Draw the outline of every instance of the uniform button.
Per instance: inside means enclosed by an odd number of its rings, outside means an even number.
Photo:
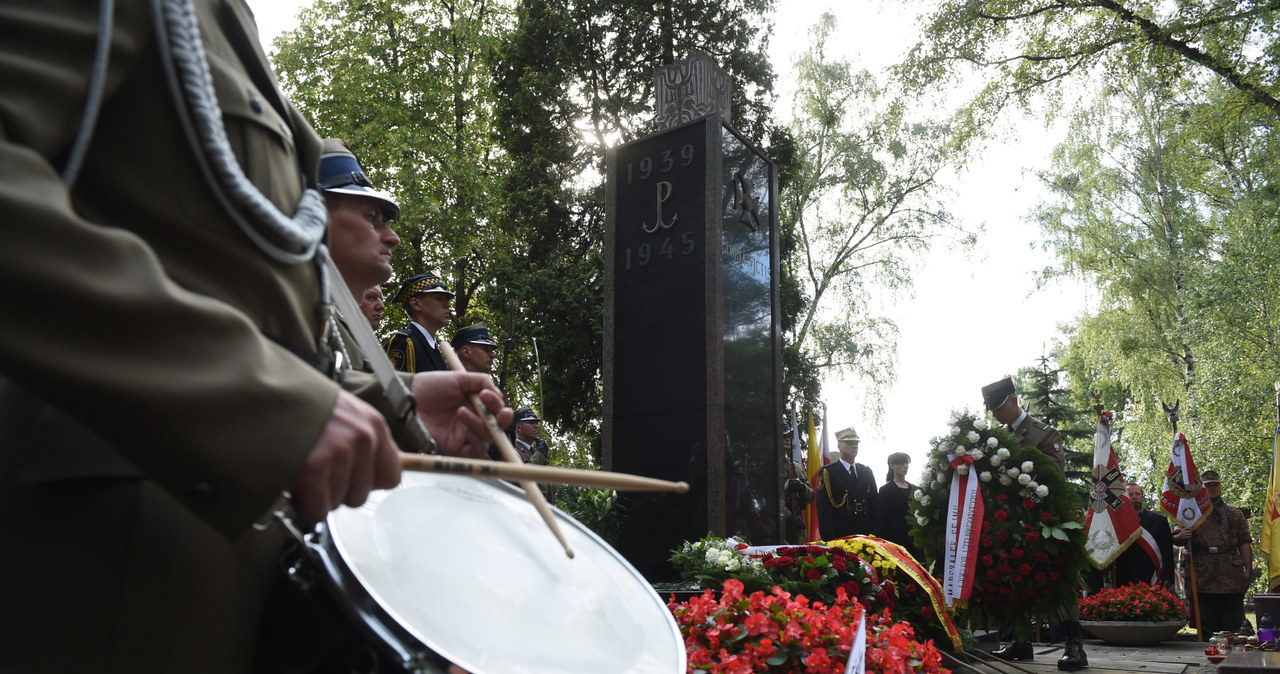
[[[209,482],[201,480],[195,482],[188,486],[187,490],[188,494],[193,500],[202,501],[210,501],[215,495],[215,489]]]
[[[263,106],[260,100],[255,96],[251,96],[249,103],[254,112],[259,113],[263,112]]]

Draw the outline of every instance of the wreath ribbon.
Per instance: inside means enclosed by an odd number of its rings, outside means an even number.
[[[963,651],[963,642],[951,617],[943,602],[942,590],[936,579],[925,570],[901,545],[875,537],[857,535],[842,540],[856,541],[875,550],[882,556],[890,560],[922,589],[928,596],[938,622],[943,627],[957,653]]]
[[[980,485],[975,474],[970,469],[975,462],[970,454],[949,455],[947,457],[953,469],[949,499],[945,540],[943,578],[943,592],[948,607],[963,606],[968,600],[972,592],[978,549],[976,542],[981,534],[984,515],[984,506]]]

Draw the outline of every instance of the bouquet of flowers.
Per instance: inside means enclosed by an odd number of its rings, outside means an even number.
[[[1036,448],[1022,446],[1011,433],[967,412],[953,416],[951,434],[934,440],[923,483],[916,491],[910,507],[918,524],[911,530],[915,541],[927,559],[944,560],[949,495],[953,473],[976,475],[982,491],[984,512],[976,542],[978,551],[972,578],[972,595],[965,609],[980,621],[1029,630],[1029,618],[1051,612],[1076,592],[1078,575],[1086,560],[1084,542],[1086,534],[1078,508],[1080,498],[1050,459]]]
[[[1184,603],[1165,586],[1135,583],[1116,588],[1104,589],[1080,601],[1080,618],[1087,621],[1116,621],[1155,622],[1177,620],[1185,620],[1187,615]]]
[[[886,616],[867,613],[860,603],[851,599],[843,590],[837,591],[834,603],[826,605],[775,587],[770,594],[758,591],[746,596],[742,581],[725,580],[718,600],[709,588],[701,597],[668,604],[684,637],[689,656],[689,672],[704,671],[729,674],[747,674],[757,672],[816,673],[842,674],[845,670],[859,620],[866,616],[867,645],[866,660],[868,671],[891,672],[948,672],[941,667],[941,657],[931,642],[919,643],[909,625],[892,621]]]
[[[776,586],[789,593],[804,595],[814,601],[833,602],[839,590],[874,612],[895,606],[896,592],[893,583],[884,583],[872,565],[847,550],[820,545],[783,546],[752,554],[747,544],[709,535],[698,542],[685,542],[671,554],[670,560],[684,579],[705,588],[715,588],[728,579],[738,580],[750,591],[766,591]]]
[[[918,634],[940,644],[950,643],[956,650],[964,650],[960,636],[941,602],[941,594],[936,580],[915,562],[909,571],[885,549],[893,544],[874,537],[855,536],[850,538],[825,542],[821,544],[846,551],[869,563],[886,584],[892,584],[896,598],[892,616],[914,626]],[[922,584],[928,584],[932,590],[932,594]],[[903,549],[901,555],[910,556]]]

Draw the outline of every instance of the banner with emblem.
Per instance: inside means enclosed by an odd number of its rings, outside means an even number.
[[[1267,560],[1267,586],[1270,592],[1276,592],[1280,587],[1280,425],[1274,433],[1272,465],[1268,479],[1267,494],[1263,520],[1261,527],[1260,552]]]
[[[1160,505],[1165,514],[1180,527],[1194,530],[1212,510],[1212,505],[1202,482],[1185,436],[1181,433],[1175,433],[1171,453],[1171,458],[1167,467],[1160,500]]]
[[[1126,491],[1126,482],[1120,470],[1112,442],[1112,412],[1101,412],[1096,426],[1091,499],[1085,522],[1087,533],[1085,549],[1095,567],[1101,569],[1110,564],[1136,540],[1140,538],[1143,532],[1138,516]]]
[[[828,462],[827,443],[826,437],[827,431],[826,411],[824,406],[823,410],[822,431],[822,438],[819,444],[812,413],[809,414],[809,424],[808,428],[809,438],[808,453],[806,465],[806,477],[815,494],[818,494],[817,475],[823,465]],[[806,522],[807,536],[806,540],[810,542],[822,540],[819,529],[817,512],[816,499],[814,499],[804,508],[804,517]]]

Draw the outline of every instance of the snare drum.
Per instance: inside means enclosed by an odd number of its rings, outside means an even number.
[[[323,567],[325,579],[343,606],[384,654],[409,672],[432,671],[437,655],[476,674],[534,674],[683,673],[686,669],[685,647],[676,623],[660,597],[625,559],[588,529],[558,509],[552,511],[576,557],[570,559],[520,489],[503,482],[463,476],[405,472],[399,488],[372,493],[364,507],[336,509],[308,543]]]

